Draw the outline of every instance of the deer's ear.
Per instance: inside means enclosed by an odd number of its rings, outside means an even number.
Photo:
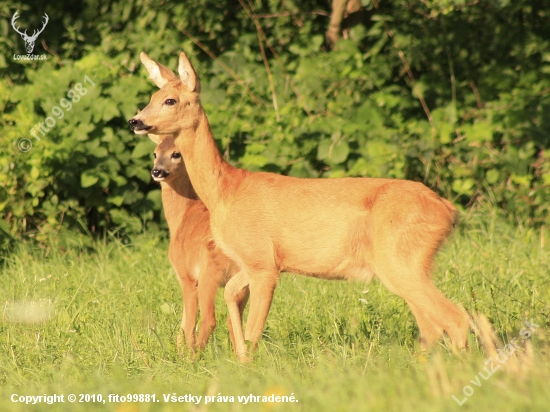
[[[169,69],[153,60],[145,53],[141,51],[140,55],[140,59],[150,75],[150,79],[160,88],[170,81],[177,80],[177,76]]]
[[[149,134],[148,135],[148,136],[154,143],[158,145],[162,138],[163,137],[159,135]]]
[[[184,52],[181,52],[179,58],[178,72],[181,80],[191,92],[200,93],[200,84],[198,78],[194,69],[192,65]]]

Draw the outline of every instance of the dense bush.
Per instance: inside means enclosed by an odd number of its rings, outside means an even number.
[[[34,54],[48,54],[48,61],[29,62],[13,59],[12,54],[24,54],[23,42],[9,24],[17,5],[0,0],[0,42],[0,110],[0,242],[4,246],[20,237],[74,239],[78,232],[101,233],[105,230],[135,231],[159,221],[161,207],[158,188],[149,181],[153,143],[129,132],[125,122],[146,104],[153,87],[139,63],[138,54],[143,50],[175,70],[178,51],[187,50],[197,68],[203,87],[202,99],[220,148],[234,164],[252,170],[266,170],[303,177],[371,176],[419,179],[463,207],[483,205],[501,207],[510,217],[529,223],[548,222],[550,198],[550,123],[546,114],[550,108],[550,11],[533,1],[408,1],[363,2],[368,17],[364,24],[352,27],[331,52],[322,47],[330,9],[327,1],[278,0],[255,2],[200,0],[181,4],[148,0],[33,3],[21,7],[19,25],[38,28],[44,11],[51,19],[37,42]],[[39,141],[29,131],[49,116],[57,122]],[[70,110],[62,98],[73,102]],[[200,48],[212,51],[215,60]]]

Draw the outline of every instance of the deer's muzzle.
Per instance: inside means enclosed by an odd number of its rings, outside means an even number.
[[[131,118],[128,122],[132,131],[136,132],[141,131],[147,131],[151,129],[152,127],[145,124],[139,119]]]
[[[158,182],[164,180],[168,175],[168,174],[165,170],[161,169],[154,168],[151,172],[151,175],[154,180]]]

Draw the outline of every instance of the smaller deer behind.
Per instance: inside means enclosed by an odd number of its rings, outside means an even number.
[[[186,345],[190,350],[203,349],[216,325],[215,312],[215,297],[217,288],[225,286],[227,282],[238,270],[235,264],[215,245],[210,228],[210,215],[204,204],[199,200],[189,179],[183,158],[174,143],[173,136],[164,136],[148,135],[157,145],[154,154],[154,167],[151,172],[152,178],[161,184],[163,209],[170,230],[169,259],[176,272],[182,291],[184,305],[181,323]],[[248,287],[238,297],[241,316],[248,299]],[[198,307],[201,315],[198,340],[195,333]],[[232,343],[235,345],[230,317],[227,318]],[[181,346],[181,334],[178,338],[178,350]]]

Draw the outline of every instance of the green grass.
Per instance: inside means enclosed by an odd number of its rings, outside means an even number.
[[[443,343],[427,355],[418,348],[418,332],[414,319],[404,302],[375,281],[370,284],[322,281],[284,273],[281,277],[260,346],[252,362],[243,366],[235,361],[226,327],[226,310],[220,290],[217,302],[218,326],[205,350],[196,361],[176,355],[176,343],[182,303],[179,287],[166,257],[167,243],[152,234],[143,234],[126,245],[115,239],[94,243],[92,249],[75,247],[69,250],[41,249],[24,246],[8,257],[0,276],[0,301],[3,307],[0,329],[0,411],[226,411],[374,411],[430,411],[457,410],[546,411],[550,402],[550,335],[548,331],[550,307],[550,235],[549,230],[507,225],[491,214],[467,219],[438,255],[434,282],[450,298],[470,311],[486,314],[504,344],[520,334],[525,319],[540,324],[531,338],[533,353],[520,348],[521,371],[510,371],[505,365],[479,387],[470,382],[484,369],[487,357],[475,335],[470,335],[470,351],[453,354]],[[66,403],[27,405],[9,401],[12,394],[22,395],[65,394],[103,394],[155,393],[160,403],[120,404]],[[235,403],[188,404],[163,402],[163,394],[235,396]],[[280,404],[261,403],[239,404],[237,395],[271,395],[294,395],[299,402]],[[463,400],[465,384],[475,391],[461,407],[450,396]]]

